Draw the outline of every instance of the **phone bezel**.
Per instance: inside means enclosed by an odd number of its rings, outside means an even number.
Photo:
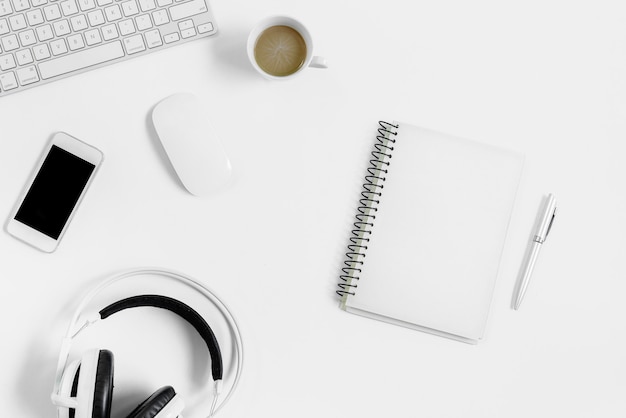
[[[42,251],[49,253],[55,251],[64,235],[93,180],[104,158],[103,153],[98,149],[63,132],[57,132],[47,144],[19,197],[15,206],[12,211],[6,226],[7,232],[11,235]],[[54,145],[94,165],[95,167],[88,180],[62,229],[58,239],[54,239],[31,227],[26,225],[15,219],[17,212],[21,206],[34,181],[51,149]]]

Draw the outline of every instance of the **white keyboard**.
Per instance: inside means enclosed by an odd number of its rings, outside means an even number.
[[[0,96],[19,91],[92,69],[199,38],[215,34],[217,29],[207,0],[0,0]]]

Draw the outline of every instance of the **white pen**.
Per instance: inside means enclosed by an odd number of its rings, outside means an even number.
[[[514,307],[515,310],[518,310],[526,291],[528,285],[541,248],[550,230],[556,214],[556,200],[553,194],[549,194],[541,220],[538,229],[531,242],[528,256],[525,264],[523,267],[523,274],[520,283]]]

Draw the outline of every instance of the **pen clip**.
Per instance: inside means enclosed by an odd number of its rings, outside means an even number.
[[[552,215],[551,219],[545,234],[544,240],[546,239],[551,229],[553,222],[555,218],[557,208],[555,207],[553,212]]]

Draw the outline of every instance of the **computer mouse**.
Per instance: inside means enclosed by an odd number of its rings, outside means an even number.
[[[188,93],[177,93],[162,100],[152,110],[152,120],[156,133],[178,177],[188,192],[196,196],[205,196],[222,188],[228,184],[231,177],[232,167],[229,159],[209,122],[209,112],[203,104],[195,95]]]

